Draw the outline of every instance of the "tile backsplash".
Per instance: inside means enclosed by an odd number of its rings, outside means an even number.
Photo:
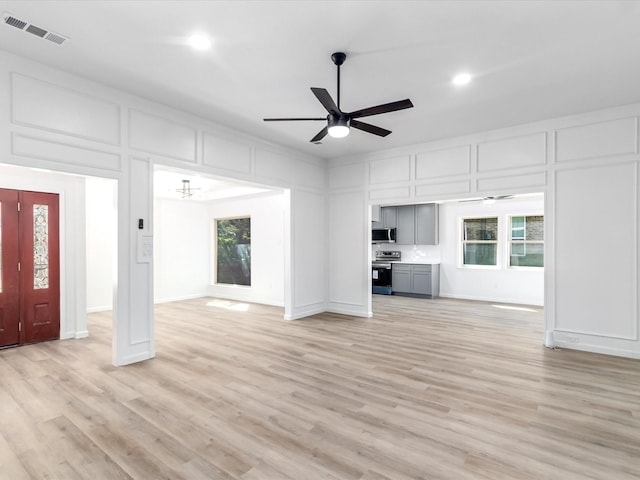
[[[408,245],[386,244],[372,244],[372,258],[375,258],[375,252],[380,250],[391,251],[400,251],[402,261],[426,263],[440,263],[441,259],[440,249],[440,245]]]

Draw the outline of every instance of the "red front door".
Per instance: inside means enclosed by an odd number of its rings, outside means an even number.
[[[0,346],[14,345],[20,343],[19,298],[18,246],[18,191],[0,189]]]
[[[0,189],[0,200],[2,207],[0,246],[2,250],[0,309],[0,346],[29,343],[58,338],[60,332],[59,295],[59,223],[58,194],[5,190]]]

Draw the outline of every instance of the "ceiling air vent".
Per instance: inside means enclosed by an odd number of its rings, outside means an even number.
[[[23,20],[15,17],[8,12],[4,12],[2,15],[5,25],[9,25],[42,38],[58,45],[64,44],[69,38],[59,34],[52,32]]]

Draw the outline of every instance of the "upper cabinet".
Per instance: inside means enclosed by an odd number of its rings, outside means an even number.
[[[415,234],[416,244],[421,245],[437,245],[439,242],[439,231],[438,204],[422,204],[415,206],[415,217],[416,221],[415,228]]]
[[[372,228],[397,228],[397,207],[381,207],[380,210],[379,221],[372,221]]]
[[[419,205],[410,205],[397,207],[397,223],[396,244],[419,245],[438,245],[438,204],[421,204]]]
[[[396,228],[396,244],[417,245],[437,245],[439,241],[438,236],[438,204],[420,204],[418,205],[413,205],[378,207],[372,207],[372,228]]]
[[[371,216],[372,226],[377,222],[381,222],[381,206],[379,205],[372,205],[371,208]]]
[[[408,205],[406,206],[401,206],[397,207],[397,221],[398,219],[396,234],[396,244],[416,244],[415,237],[415,205]]]

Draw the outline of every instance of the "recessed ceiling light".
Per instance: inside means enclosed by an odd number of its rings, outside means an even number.
[[[202,34],[193,34],[189,39],[189,45],[193,48],[197,50],[208,50],[211,46],[211,40],[206,36]]]
[[[460,73],[455,76],[452,81],[454,85],[465,85],[469,83],[471,83],[470,82],[472,78],[470,74],[468,73]]]

